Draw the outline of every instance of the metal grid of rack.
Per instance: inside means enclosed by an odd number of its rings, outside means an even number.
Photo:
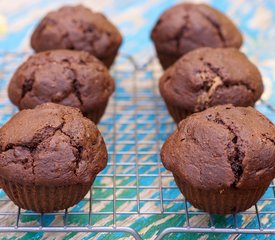
[[[175,125],[169,116],[158,92],[158,77],[162,74],[154,57],[148,63],[139,67],[130,56],[120,56],[118,63],[113,67],[112,74],[116,81],[116,91],[109,103],[106,113],[99,126],[108,147],[109,159],[106,169],[99,174],[91,190],[83,200],[72,208],[53,213],[40,214],[18,208],[8,199],[4,192],[0,189],[0,232],[91,232],[98,234],[105,232],[121,232],[126,233],[136,239],[147,236],[145,230],[140,230],[138,220],[142,218],[149,226],[155,219],[166,221],[166,225],[159,225],[150,238],[161,239],[169,234],[184,233],[215,233],[238,234],[244,233],[259,234],[275,234],[275,186],[273,182],[260,201],[253,207],[245,212],[234,215],[222,216],[212,216],[191,206],[181,194],[174,182],[172,175],[162,165],[159,154],[160,148],[167,137],[174,129]],[[0,53],[0,120],[2,125],[16,111],[7,98],[6,87],[12,73],[28,54]],[[263,111],[274,115],[275,109],[265,101],[261,100],[258,106]]]

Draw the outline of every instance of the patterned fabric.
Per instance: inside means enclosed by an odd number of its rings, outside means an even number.
[[[116,65],[111,69],[117,85],[116,93],[111,100],[106,114],[99,126],[108,145],[109,155],[109,165],[96,180],[92,193],[92,225],[112,227],[115,223],[117,227],[130,227],[140,234],[144,239],[153,239],[168,227],[182,227],[187,225],[184,202],[170,174],[159,163],[159,149],[164,140],[173,130],[175,126],[165,109],[163,102],[158,95],[157,86],[157,80],[161,72],[157,61],[154,57],[154,50],[150,37],[150,32],[159,15],[167,8],[179,2],[174,0],[152,0],[148,1],[120,0],[81,1],[73,0],[45,1],[41,0],[0,1],[0,122],[2,126],[17,110],[8,100],[6,92],[6,87],[11,75],[16,68],[31,52],[29,41],[31,32],[41,17],[51,10],[66,4],[76,4],[81,3],[95,10],[104,12],[119,28],[123,34],[124,40]],[[257,108],[275,123],[275,113],[271,110],[275,105],[275,76],[275,50],[274,46],[275,36],[275,0],[258,0],[252,1],[246,0],[230,1],[211,0],[198,2],[207,2],[229,15],[244,33],[244,43],[242,50],[260,68],[266,89],[261,99],[269,104],[258,103]],[[63,226],[64,222],[69,226],[85,227],[90,223],[89,212],[89,193],[85,199],[69,210],[66,218],[64,211],[43,216],[28,211],[22,210],[18,220],[18,226],[39,226],[42,218],[43,226]],[[14,233],[11,228],[11,233],[0,233],[0,238],[13,239],[17,238],[26,239],[64,239],[127,239],[131,235],[120,232],[107,234],[97,233],[47,233],[43,232],[33,233]],[[275,212],[274,195],[271,187],[258,205],[263,229],[275,229],[275,215],[268,212]],[[0,194],[0,227],[16,226],[18,209],[12,204],[1,189]],[[189,233],[184,235],[180,234],[167,235],[165,239],[215,239],[235,239],[235,235],[223,234]],[[190,225],[198,227],[211,227],[211,222],[208,215],[195,209],[191,205],[187,204],[190,213]],[[238,226],[244,228],[258,228],[258,221],[254,207],[246,213],[236,215]],[[233,216],[214,216],[214,227],[232,228],[234,225]],[[275,239],[272,235],[241,235],[238,239]],[[132,55],[136,65],[126,55]],[[117,212],[114,220],[113,209]]]

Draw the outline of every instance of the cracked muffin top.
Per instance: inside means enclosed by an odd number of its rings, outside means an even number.
[[[181,108],[190,113],[201,111],[212,106],[226,104],[232,104],[236,106],[254,106],[255,102],[260,98],[263,91],[263,84],[260,72],[254,64],[248,60],[246,56],[238,50],[233,48],[201,48],[192,51],[180,58],[174,65],[167,69],[161,78],[159,84],[161,95],[167,103]]]
[[[151,32],[151,37],[153,40],[158,54],[163,54],[170,57],[174,56],[174,62],[183,55],[192,50],[197,48],[204,47],[223,48],[231,47],[238,48],[242,45],[242,35],[231,20],[219,11],[205,4],[198,4],[184,3],[175,6],[167,10],[162,14]],[[173,62],[161,61],[164,68],[169,67]]]
[[[86,52],[66,50],[53,50],[35,54],[28,59],[17,69],[10,82],[8,90],[8,94],[11,101],[21,109],[33,108],[38,105],[47,102],[52,102],[60,104],[79,108],[84,115],[88,115],[92,110],[99,108],[105,108],[108,99],[114,90],[114,82],[107,69],[98,59]]]
[[[246,188],[252,189],[268,183],[275,177],[275,128],[273,124],[260,113],[251,107],[235,107],[231,105],[224,105],[211,108],[199,113],[194,114],[180,122],[176,130],[167,140],[161,150],[161,158],[165,167],[181,180],[199,188],[212,190],[217,190],[231,187],[242,189]]]
[[[107,150],[103,139],[97,127],[88,119],[84,117],[78,109],[51,103],[47,103],[38,106],[34,109],[23,110],[14,115],[0,130],[0,174],[2,178],[20,183],[39,185],[46,185],[51,184],[55,186],[59,186],[90,183],[93,179],[107,164]]]
[[[122,41],[122,37],[119,31],[103,14],[91,11],[91,10],[81,5],[75,6],[66,6],[62,7],[56,11],[52,11],[45,16],[38,25],[31,37],[31,47],[37,52],[55,49],[62,49],[81,50],[86,51],[94,55],[109,67],[112,63]]]

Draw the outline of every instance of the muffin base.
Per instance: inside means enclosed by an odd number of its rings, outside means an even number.
[[[176,123],[178,123],[185,118],[191,114],[192,114],[192,113],[184,109],[170,104],[166,102],[167,109],[170,114]]]
[[[174,175],[175,180],[179,188],[182,193],[191,204],[196,208],[203,210],[212,214],[232,214],[244,211],[256,204],[256,203],[266,191],[269,185],[260,187],[253,189],[239,189],[233,188],[217,191],[200,189],[190,186],[190,184],[182,182],[178,177]]]
[[[104,115],[106,108],[108,104],[108,101],[104,103],[105,104],[98,107],[100,108],[94,109],[88,113],[83,113],[84,116],[88,118],[96,124],[100,121],[101,117]]]
[[[113,63],[117,55],[117,52],[113,53],[113,54],[103,58],[102,56],[102,58],[98,57],[99,60],[103,62],[105,66],[109,69]],[[91,54],[93,55],[92,52]]]
[[[90,189],[95,177],[91,180],[91,183],[83,185],[84,184],[78,184],[66,186],[57,186],[59,187],[51,186],[46,186],[24,185],[3,179],[4,178],[0,179],[1,183],[1,186],[8,196],[17,206],[21,208],[44,213],[51,212],[68,208],[74,205],[84,198]]]
[[[166,54],[158,52],[157,51],[157,55],[160,63],[163,69],[165,70],[176,62],[180,57],[180,56]]]

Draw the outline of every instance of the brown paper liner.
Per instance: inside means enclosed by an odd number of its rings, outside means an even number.
[[[256,204],[256,203],[267,190],[268,186],[263,186],[253,189],[238,189],[230,188],[223,191],[199,189],[181,181],[178,177],[174,175],[175,180],[178,186],[182,193],[191,204],[196,208],[203,210],[212,214],[231,214],[244,211]]]
[[[179,56],[172,55],[160,53],[161,52],[157,52],[157,54],[159,61],[162,66],[162,67],[164,70],[168,68],[170,66],[174,64],[179,58]]]
[[[99,58],[104,64],[108,69],[110,68],[114,61],[116,57],[118,52],[117,51],[113,53],[107,57],[103,58]]]
[[[176,123],[178,123],[185,118],[191,114],[191,113],[184,109],[170,104],[166,102],[166,104],[168,111]]]
[[[74,205],[84,198],[91,186],[95,178],[93,178],[91,183],[83,185],[81,184],[77,184],[66,186],[57,186],[59,187],[51,186],[45,186],[25,185],[3,179],[1,179],[2,187],[10,199],[19,207],[25,209],[32,210],[36,212],[42,212],[44,213],[51,212],[68,208]]]
[[[108,99],[104,104],[105,105],[100,105],[98,109],[94,109],[88,113],[84,113],[84,116],[88,118],[94,122],[96,125],[100,120],[101,118],[104,114],[108,103]]]

